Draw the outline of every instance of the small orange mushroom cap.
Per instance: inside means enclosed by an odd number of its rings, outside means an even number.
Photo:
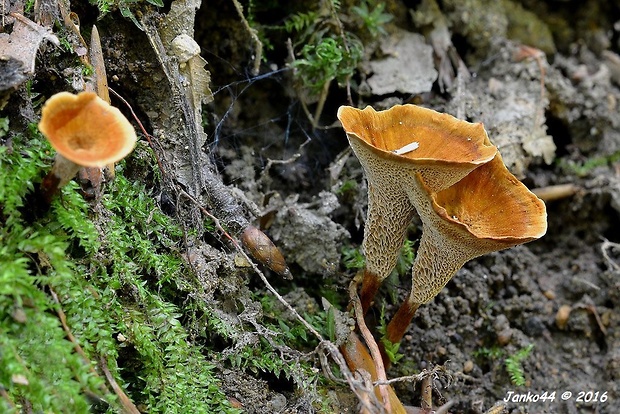
[[[134,149],[137,139],[135,130],[123,114],[116,108],[111,106],[92,92],[82,92],[77,95],[66,92],[60,92],[48,99],[42,109],[42,117],[38,126],[40,131],[45,135],[54,149],[62,156],[78,165],[86,167],[102,167],[108,164],[118,161],[128,155]]]

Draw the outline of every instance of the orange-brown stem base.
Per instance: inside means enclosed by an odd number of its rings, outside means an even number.
[[[406,299],[392,318],[387,327],[386,334],[386,339],[393,343],[397,343],[401,341],[415,314],[420,305],[420,304],[411,302]]]
[[[60,177],[57,176],[51,172],[44,177],[41,183],[41,194],[43,199],[48,206],[51,202],[56,194],[58,193],[60,188],[59,185],[61,181]]]
[[[362,287],[360,291],[360,300],[362,307],[363,312],[365,315],[372,304],[373,300],[379,289],[381,282],[375,274],[364,268],[364,273],[362,283]]]

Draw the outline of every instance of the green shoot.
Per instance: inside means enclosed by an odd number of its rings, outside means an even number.
[[[352,11],[362,20],[362,26],[366,28],[373,39],[381,35],[386,35],[387,33],[383,27],[387,23],[393,19],[393,16],[387,13],[384,13],[385,3],[376,3],[375,1],[365,0],[358,6],[353,6]]]
[[[534,346],[533,344],[530,344],[505,359],[505,367],[510,377],[512,383],[516,386],[523,386],[526,382],[523,368],[521,362],[527,358],[533,350]]]

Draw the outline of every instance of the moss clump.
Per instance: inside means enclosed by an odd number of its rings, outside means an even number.
[[[234,412],[213,374],[213,369],[201,347],[191,341],[180,321],[182,312],[172,300],[184,278],[185,269],[177,247],[182,239],[182,230],[158,210],[145,188],[119,175],[102,202],[101,214],[96,216],[77,191],[77,185],[71,184],[63,188],[62,196],[53,202],[49,210],[33,218],[28,212],[34,210],[31,199],[40,178],[51,163],[51,149],[37,133],[28,138],[14,136],[11,147],[0,146],[0,276],[0,385],[6,392],[0,400],[0,412],[17,412],[30,405],[35,412],[86,412],[95,401],[113,412],[120,406],[101,370],[101,360],[133,401],[150,412]],[[60,312],[64,315],[75,342],[70,341],[61,323]],[[83,351],[83,355],[75,351],[78,344]]]

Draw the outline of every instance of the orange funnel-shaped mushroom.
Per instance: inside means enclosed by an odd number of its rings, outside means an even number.
[[[409,224],[419,204],[424,199],[414,194],[430,190],[436,192],[449,187],[460,180],[479,166],[492,160],[498,149],[491,144],[482,125],[459,120],[449,115],[413,105],[400,105],[384,111],[376,111],[370,107],[361,110],[345,106],[339,107],[338,116],[346,132],[350,144],[363,167],[368,183],[368,210],[363,243],[366,259],[366,267],[360,295],[364,312],[368,308],[381,283],[393,270]],[[421,188],[421,181],[427,189]]]
[[[92,92],[82,92],[76,95],[66,92],[61,92],[48,99],[42,109],[42,117],[38,126],[40,130],[46,137],[57,152],[56,159],[52,170],[43,180],[42,187],[45,198],[49,201],[56,191],[74,177],[80,167],[101,167],[120,160],[130,153],[135,146],[137,138],[134,129],[130,123],[118,109],[111,106]]]
[[[441,191],[432,191],[419,173],[416,178],[423,193],[411,189],[412,196],[418,197],[417,209],[423,223],[423,233],[413,266],[413,283],[410,295],[390,322],[387,329],[387,339],[394,343],[400,341],[417,307],[432,300],[467,261],[490,252],[501,250],[540,238],[546,233],[547,219],[545,204],[506,169],[499,152],[493,160],[475,169],[460,181]]]

